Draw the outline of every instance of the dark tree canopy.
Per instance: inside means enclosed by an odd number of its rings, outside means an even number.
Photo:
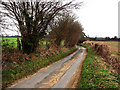
[[[27,2],[19,0],[15,2],[16,1],[10,0],[8,2],[0,1],[1,5],[0,4],[1,9],[5,9],[0,12],[1,13],[7,16],[12,19],[16,20],[17,21],[16,25],[18,25],[19,30],[21,34],[21,39],[23,52],[28,53],[35,51],[36,46],[37,47],[39,40],[40,39],[44,36],[45,36],[48,29],[47,29],[51,22],[53,22],[56,16],[61,15],[64,11],[64,13],[67,12],[71,11],[71,9],[75,9],[79,8],[80,4],[81,3],[74,3],[73,5],[73,1],[71,1],[67,3],[63,4],[63,2],[59,0],[60,1],[55,0],[49,1],[41,0],[32,2],[32,0],[27,0]],[[3,11],[6,10],[6,12]]]

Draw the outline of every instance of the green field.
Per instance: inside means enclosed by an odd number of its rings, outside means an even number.
[[[4,38],[2,38],[2,47],[4,49],[4,48],[8,48],[9,47],[9,48],[17,48],[17,37],[4,37]],[[43,41],[42,44],[44,44],[45,45],[46,44],[46,41]],[[20,40],[22,39],[20,38]],[[41,42],[40,42],[41,43]]]
[[[4,37],[0,40],[2,40],[2,48],[4,51],[5,47],[6,49],[11,48],[17,48],[17,37]],[[46,40],[41,40],[39,43],[41,47],[45,47],[46,43]],[[64,46],[64,39],[61,43],[61,46]],[[20,39],[21,41],[21,38]],[[49,45],[49,42],[48,43]]]
[[[3,37],[2,40],[2,48],[7,47],[13,48],[17,48],[17,38],[15,37]]]

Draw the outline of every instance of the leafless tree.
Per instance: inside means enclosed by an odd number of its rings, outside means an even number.
[[[79,40],[83,37],[83,31],[82,33],[83,29],[81,25],[82,24],[78,24],[80,23],[74,20],[76,20],[75,16],[73,16],[68,13],[66,14],[60,18],[59,18],[55,24],[55,25],[52,26],[52,31],[50,33],[51,40],[52,39],[56,40],[54,42],[58,45],[56,46],[60,46],[62,40],[64,40],[65,43],[64,43],[66,47],[71,47],[77,44]]]
[[[63,4],[62,0],[57,1],[53,0],[52,1],[38,0],[40,1],[35,0],[34,2],[31,0],[27,0],[23,2],[24,1],[19,0],[15,2],[16,1],[10,0],[8,2],[0,1],[0,9],[2,9],[0,13],[1,13],[13,20],[18,21],[14,24],[17,25],[21,34],[21,39],[23,52],[26,53],[34,52],[38,44],[39,40],[40,39],[44,36],[46,35],[47,29],[50,24],[55,18],[58,15],[62,14],[64,12],[68,12],[72,10],[70,9],[77,9],[82,4],[80,3],[73,3],[73,1],[71,1],[67,3]]]
[[[67,46],[71,46],[69,47],[76,45],[81,38],[82,38],[83,34],[82,30],[83,32],[83,29],[80,23],[76,21],[77,22],[73,22],[70,26],[68,30],[68,31],[65,41],[65,45]]]
[[[50,32],[50,36],[51,38],[49,39],[54,39],[54,43],[55,42],[57,46],[60,46],[62,40],[65,40],[66,37],[69,32],[69,27],[71,27],[71,24],[74,22],[75,18],[74,16],[69,14],[70,13],[66,13],[62,16],[57,18],[59,19],[55,20],[57,21],[53,23],[55,24],[52,24],[51,29],[53,30]]]

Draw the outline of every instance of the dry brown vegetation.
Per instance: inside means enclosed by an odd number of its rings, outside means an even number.
[[[120,47],[120,42],[118,41],[86,41],[89,43],[94,43],[103,44],[108,46],[110,50],[112,55],[118,56],[120,59],[120,49],[119,45]]]
[[[106,62],[114,69],[116,73],[120,74],[120,60],[117,56],[119,54],[119,51],[118,53],[116,49],[114,52],[110,50],[109,51],[109,47],[113,48],[112,47],[114,48],[115,46],[110,45],[112,46],[108,45],[110,46],[104,44],[104,42],[99,43],[91,41],[87,41],[82,44],[87,45],[88,45],[93,47],[96,52],[96,54],[100,56],[102,60]],[[115,56],[116,55],[112,55],[111,52],[118,54]]]
[[[82,37],[83,35],[83,30],[82,26],[79,22],[75,21],[75,17],[68,14],[65,15],[60,17],[59,17],[57,22],[56,22],[54,26],[54,24],[52,25],[51,26],[52,31],[51,31],[49,35],[51,37],[48,39],[52,39],[58,47],[59,46],[61,45],[61,41],[63,40],[65,41],[64,46],[69,47],[75,46]]]

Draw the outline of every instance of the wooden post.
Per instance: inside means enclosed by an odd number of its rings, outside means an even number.
[[[19,38],[17,36],[17,50],[20,51],[21,49],[21,44]]]

